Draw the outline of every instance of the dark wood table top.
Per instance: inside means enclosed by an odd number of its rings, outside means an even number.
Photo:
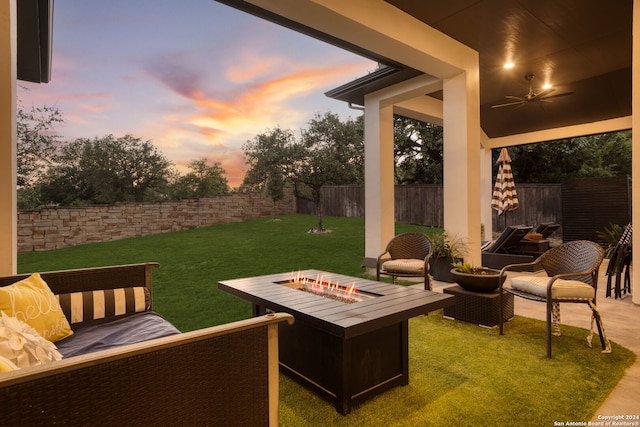
[[[313,280],[321,274],[324,281],[337,282],[344,286],[355,284],[356,290],[377,296],[359,302],[347,303],[285,286],[277,283],[291,280],[292,272],[220,281],[217,286],[222,290],[251,302],[256,306],[275,311],[291,313],[296,319],[301,319],[330,333],[345,338],[350,338],[407,320],[412,317],[425,314],[452,305],[455,297],[452,295],[429,291],[416,287],[408,287],[316,270],[303,270],[298,273]]]

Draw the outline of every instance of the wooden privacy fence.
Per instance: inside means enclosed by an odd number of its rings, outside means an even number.
[[[498,217],[496,212],[492,211],[493,230],[502,230],[507,225],[513,225],[522,224],[535,225],[542,222],[553,222],[562,223],[561,192],[561,184],[515,184],[520,204],[517,210]],[[444,223],[443,200],[443,189],[441,185],[395,185],[395,219],[399,222],[442,227]],[[328,186],[322,189],[323,205],[323,211],[324,215],[353,217],[364,216],[364,185],[343,185],[341,186]],[[297,199],[297,213],[315,214],[313,202],[301,199]]]
[[[492,227],[494,231],[502,231],[506,226],[523,224],[534,226],[540,223],[551,222],[561,224],[561,228],[553,235],[566,241],[582,239],[598,241],[597,232],[614,223],[624,227],[631,219],[631,181],[625,176],[620,177],[598,177],[567,180],[561,184],[515,184],[520,206],[517,210],[498,216],[496,211],[492,210]],[[442,227],[444,223],[443,200],[443,188],[438,185],[396,185],[395,190],[395,219],[399,222]],[[340,216],[364,216],[364,185],[346,185],[344,186],[330,186],[323,188],[323,213],[327,215]],[[297,213],[314,213],[314,204],[305,200],[297,199]]]

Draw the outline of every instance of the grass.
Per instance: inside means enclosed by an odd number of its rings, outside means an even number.
[[[544,323],[519,317],[507,324],[504,336],[499,336],[496,331],[457,321],[443,319],[441,313],[410,319],[410,385],[389,391],[356,408],[346,417],[339,415],[331,405],[285,377],[281,376],[281,426],[347,425],[354,426],[504,425],[553,425],[554,421],[588,421],[636,357],[633,353],[615,344],[611,355],[601,355],[597,339],[592,349],[585,345],[586,330],[563,326],[563,337],[554,339],[554,359],[546,359],[544,347]],[[325,225],[332,233],[315,235],[305,233],[316,224],[312,215],[289,215],[276,220],[266,219],[220,225],[192,230],[99,243],[49,251],[18,254],[19,272],[28,272],[152,261],[160,262],[161,268],[154,272],[154,308],[183,331],[224,323],[249,317],[251,312],[249,303],[217,290],[219,280],[311,268],[321,269],[354,276],[364,276],[361,265],[364,245],[364,221],[360,218],[326,217]],[[432,234],[440,229],[402,224],[398,224],[396,232],[422,231]]]
[[[18,258],[18,272],[30,272],[154,261],[162,265],[154,272],[153,307],[183,332],[251,317],[250,303],[218,290],[216,285],[219,280],[314,268],[360,277],[365,275],[361,266],[364,248],[364,220],[360,218],[324,217],[325,227],[333,232],[325,234],[307,234],[308,230],[316,225],[315,215],[287,215],[274,220],[269,218],[236,223],[224,224],[179,232],[160,234],[84,245],[48,251],[21,253]],[[437,228],[398,224],[397,233],[418,230],[431,233],[441,230]]]
[[[636,357],[632,352],[614,343],[613,354],[600,354],[599,340],[595,339],[593,349],[586,345],[587,330],[562,325],[563,336],[554,340],[554,359],[546,359],[544,322],[518,316],[506,325],[505,335],[500,337],[495,328],[489,329],[463,322],[445,319],[438,313],[409,320],[410,372],[410,385],[392,389],[357,407],[346,418],[338,414],[333,406],[286,377],[281,376],[281,425],[298,427],[324,425],[343,426],[526,426],[553,426],[555,422],[588,421]]]

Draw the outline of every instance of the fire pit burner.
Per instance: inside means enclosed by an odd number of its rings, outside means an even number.
[[[314,280],[304,275],[300,273],[293,273],[291,279],[282,281],[275,282],[277,284],[307,292],[327,298],[346,303],[354,303],[366,300],[380,296],[379,294],[363,291],[356,289],[356,285],[355,281],[345,286],[340,284],[339,279],[334,281],[329,277],[325,278],[324,274],[318,273]]]

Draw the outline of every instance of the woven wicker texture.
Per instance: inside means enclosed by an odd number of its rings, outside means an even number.
[[[425,289],[431,290],[431,285],[429,275],[429,258],[431,257],[433,250],[432,242],[425,234],[412,232],[414,233],[406,233],[395,236],[387,245],[385,251],[377,258],[377,280],[380,280],[380,275],[392,276],[394,284],[396,277],[424,277]],[[410,269],[406,271],[401,271],[394,269],[394,271],[385,271],[383,265],[384,262],[389,259],[393,260],[406,259],[413,259],[424,260],[424,266],[423,270],[415,273],[415,269]]]
[[[556,275],[583,272],[587,272],[587,275],[570,277],[573,279],[582,281],[595,287],[597,286],[597,274],[604,257],[604,252],[600,246],[590,241],[580,240],[566,243],[558,247],[551,249],[540,256],[537,261],[541,264],[549,277]]]
[[[606,296],[610,298],[612,290],[612,279],[615,275],[615,285],[614,298],[622,298],[623,294],[631,293],[630,267],[632,260],[632,223],[628,223],[609,257],[609,261],[606,273],[607,279]],[[624,280],[622,283],[622,273],[625,272]]]
[[[532,263],[505,266],[502,274],[509,270],[526,265],[533,266],[537,264],[541,265],[549,277],[549,287],[558,279],[567,279],[578,280],[592,286],[597,290],[597,281],[599,269],[604,257],[604,252],[600,246],[593,242],[584,240],[579,240],[565,243],[559,247],[553,248],[544,253]],[[600,337],[603,352],[610,352],[611,348],[605,333],[599,313],[595,304],[595,291],[593,298],[576,297],[572,298],[567,296],[551,299],[551,288],[548,288],[547,296],[536,295],[522,290],[517,290],[504,286],[505,290],[516,296],[538,301],[545,302],[547,306],[547,357],[551,357],[551,337],[553,328],[553,335],[560,335],[559,324],[560,313],[558,303],[587,303],[592,310],[592,328],[590,336],[587,338],[590,346],[593,330],[593,323],[596,323]],[[503,334],[503,322],[500,318],[500,334]]]
[[[144,264],[134,264],[122,266],[92,268],[73,270],[68,270],[40,273],[42,277],[54,294],[58,294],[87,291],[105,289],[110,289],[140,286],[146,286],[150,289],[150,282],[145,284],[145,280],[150,280],[149,270],[160,265],[155,263],[146,263]],[[0,286],[7,286],[22,278],[27,278],[29,274],[0,277]]]
[[[0,388],[0,398],[3,408],[0,425],[12,426],[63,425],[73,426],[86,425],[120,426],[181,425],[259,426],[268,424],[269,416],[267,361],[267,326],[221,336],[114,360],[102,361],[92,366],[87,366],[39,379],[37,393],[31,381]]]
[[[224,426],[254,426],[277,425],[277,340],[278,322],[294,320],[289,314],[274,314],[98,352],[64,359],[56,363],[21,369],[4,374],[0,378],[1,426],[42,426],[46,425],[81,426],[217,425]],[[151,288],[151,269],[159,264],[141,264],[41,273],[54,293],[63,293],[136,286]],[[0,286],[6,286],[30,275],[0,277]]]

